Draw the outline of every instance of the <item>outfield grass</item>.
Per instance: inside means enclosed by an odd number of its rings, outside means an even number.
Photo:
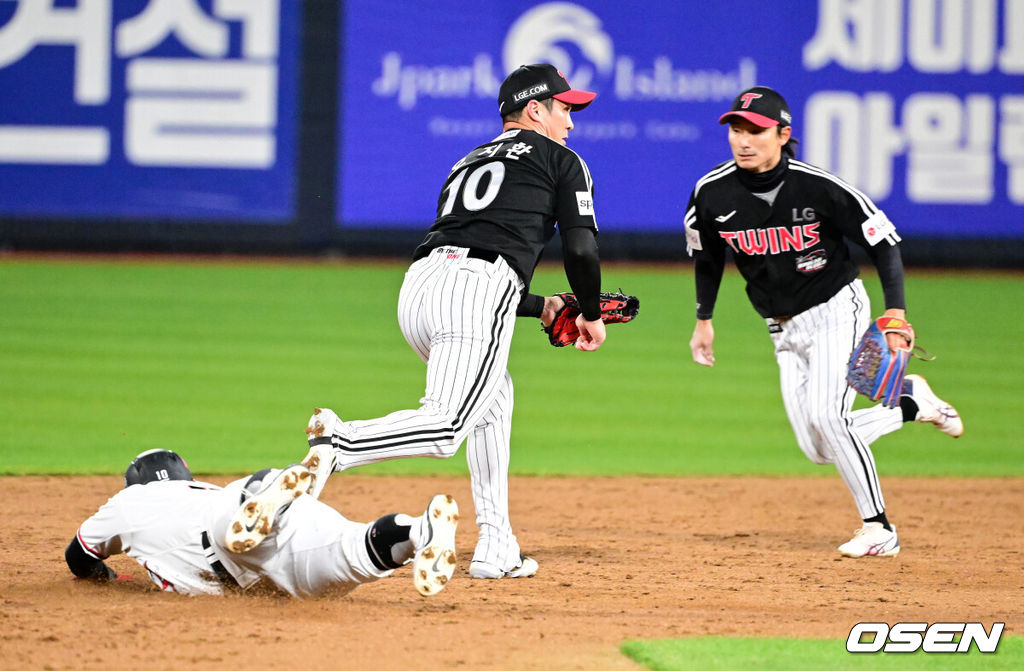
[[[306,452],[303,429],[314,405],[330,406],[346,418],[369,418],[418,404],[425,370],[398,331],[394,308],[405,265],[373,263],[252,263],[83,259],[71,261],[10,258],[0,262],[0,473],[118,473],[139,450],[160,447],[181,451],[198,473],[241,472],[294,461]],[[796,447],[784,415],[769,338],[734,273],[726,276],[716,316],[716,367],[711,370],[692,364],[687,343],[693,326],[693,285],[689,266],[639,267],[608,265],[603,286],[624,289],[641,297],[641,314],[633,324],[610,327],[607,344],[595,354],[550,348],[534,320],[519,320],[510,366],[516,387],[512,472],[546,474],[836,474],[808,462]],[[966,435],[955,442],[926,425],[912,425],[877,442],[875,456],[884,475],[1024,475],[1024,446],[1014,423],[1024,396],[1024,320],[1016,307],[1024,303],[1024,282],[1020,276],[950,272],[937,274],[909,271],[907,294],[920,343],[939,357],[931,363],[912,362],[965,416]],[[367,472],[463,473],[466,467],[460,452],[453,460],[400,460],[363,469]],[[559,267],[541,267],[533,291],[549,293],[567,288]],[[871,275],[865,280],[876,306],[880,305],[878,281]]]
[[[892,670],[907,671],[990,671],[1020,669],[1024,661],[1024,638],[1003,636],[995,653],[985,654],[972,647],[970,652],[954,654],[898,653],[852,654],[845,650],[845,641],[831,640],[712,637],[628,642],[622,646],[623,653],[654,671],[686,671],[697,669],[704,671],[731,671],[735,669],[756,669],[763,671],[819,670],[824,671]]]

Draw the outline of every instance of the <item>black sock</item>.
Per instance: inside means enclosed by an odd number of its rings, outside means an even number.
[[[412,545],[410,538],[411,527],[397,524],[395,513],[380,518],[370,525],[365,536],[366,548],[372,563],[380,570],[396,569],[402,566],[402,562],[395,558],[393,550],[396,546],[407,545],[408,547],[399,547],[399,554],[407,554]]]
[[[883,512],[875,516],[870,518],[866,518],[863,520],[865,523],[872,522],[877,522],[881,523],[886,530],[892,531],[892,527],[887,519],[885,512]]]
[[[903,416],[903,423],[914,421],[919,411],[917,403],[909,396],[900,396],[899,403]]]

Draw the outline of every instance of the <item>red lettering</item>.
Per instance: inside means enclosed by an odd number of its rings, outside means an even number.
[[[802,251],[804,248],[803,240],[800,233],[800,226],[795,226],[791,230],[784,227],[779,227],[778,232],[780,239],[780,248],[783,253],[791,250]]]
[[[801,227],[805,240],[804,246],[807,248],[812,247],[820,241],[820,236],[817,231],[819,225],[819,221],[814,223],[801,226]]]
[[[751,255],[777,254],[792,251],[802,251],[815,245],[820,241],[820,234],[817,230],[821,222],[788,228],[784,227],[774,227],[766,229],[751,229],[740,231],[719,231],[719,235],[736,251]]]
[[[762,229],[750,229],[748,230],[739,232],[739,244],[742,251],[749,255],[762,255],[766,253],[768,245],[766,239],[765,231]]]
[[[736,246],[735,240],[737,236],[737,232],[731,231],[720,231],[720,236],[732,247],[734,251],[738,251],[737,244]]]

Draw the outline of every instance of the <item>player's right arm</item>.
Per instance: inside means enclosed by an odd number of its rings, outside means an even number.
[[[76,534],[65,550],[65,560],[71,572],[79,578],[105,582],[116,579],[117,574],[102,561],[87,553]]]
[[[579,227],[563,230],[561,234],[563,251],[563,260],[566,277],[579,302],[582,315],[587,321],[600,321],[601,316],[600,301],[601,271],[596,240],[592,229]]]
[[[713,344],[714,336],[714,332],[711,319],[697,320],[695,328],[689,344],[691,349],[694,362],[703,365],[710,367],[714,364]]]
[[[598,232],[594,210],[593,183],[589,170],[584,161],[574,152],[566,148],[558,147],[553,158],[556,183],[555,215],[562,243],[563,262],[567,279],[578,301],[585,322],[600,321],[601,272],[596,237]],[[596,325],[586,331],[581,329],[581,333],[589,333],[595,337],[597,344],[584,349],[596,349],[602,340]]]
[[[688,251],[694,258],[694,265],[696,296],[696,324],[689,344],[694,362],[706,366],[713,366],[715,360],[713,351],[714,331],[712,323],[713,313],[724,270],[725,250],[718,236],[709,235],[698,214],[696,191],[695,189],[690,198],[685,218],[686,237]]]
[[[116,578],[117,574],[102,561],[112,555],[123,551],[125,543],[121,535],[122,530],[128,528],[120,510],[120,500],[116,494],[92,516],[83,522],[75,536],[65,550],[65,560],[71,572],[77,577],[105,582]]]
[[[577,315],[576,324],[577,328],[581,333],[575,344],[576,349],[583,351],[592,351],[598,349],[604,341],[606,337],[605,325],[602,319],[592,320],[586,320],[583,314]]]

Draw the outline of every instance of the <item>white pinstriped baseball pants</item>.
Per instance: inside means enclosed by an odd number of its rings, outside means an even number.
[[[405,339],[427,365],[426,388],[419,409],[397,411],[379,419],[348,421],[335,427],[332,442],[338,455],[337,470],[398,458],[425,457],[445,458],[453,455],[467,438],[467,459],[480,535],[473,561],[484,561],[509,571],[520,563],[520,548],[511,527],[508,506],[508,479],[511,419],[513,410],[513,385],[506,368],[516,315],[523,283],[502,257],[493,262],[467,256],[467,248],[441,247],[413,263],[407,272],[399,295],[398,320]]]
[[[772,334],[785,408],[800,448],[811,461],[820,464],[834,463],[852,495],[863,520],[884,512],[885,507],[873,454],[869,446],[881,436],[902,427],[902,413],[899,407],[890,409],[880,404],[852,412],[856,392],[845,381],[850,356],[860,338],[870,324],[870,303],[861,281],[856,279],[827,301],[779,323],[783,330]],[[778,322],[768,318],[769,326]]]

